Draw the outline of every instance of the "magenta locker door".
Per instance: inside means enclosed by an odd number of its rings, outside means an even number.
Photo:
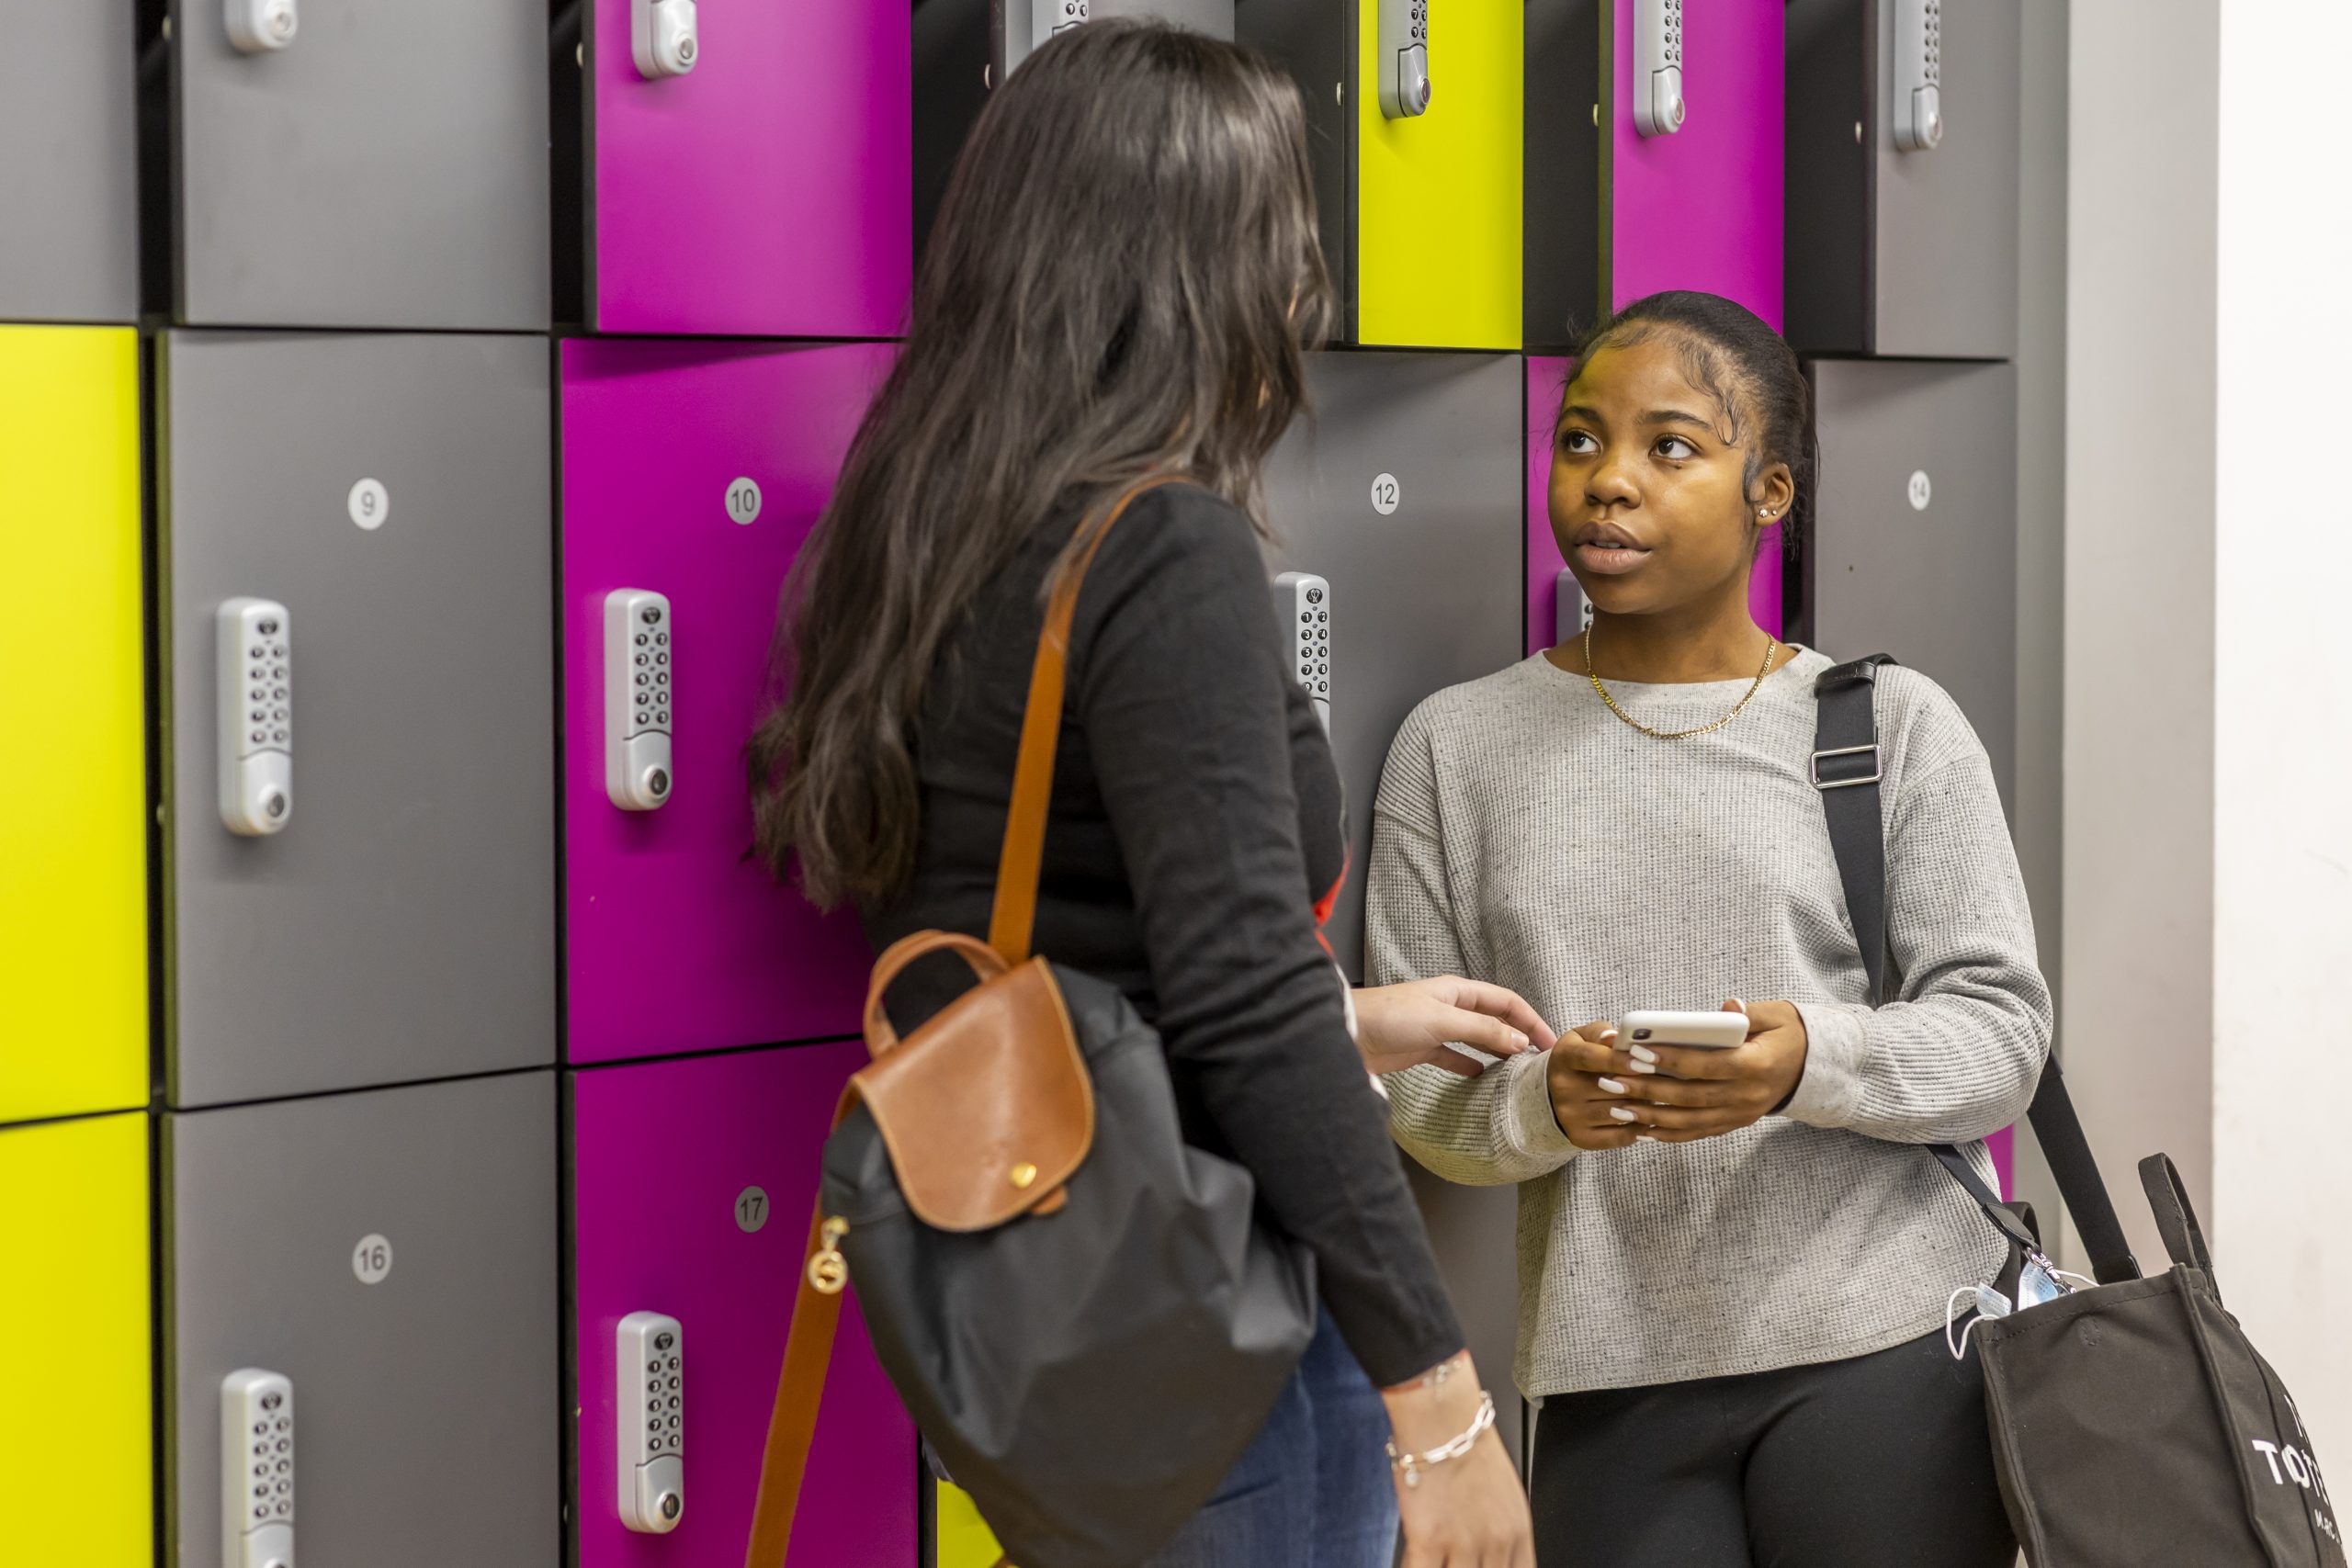
[[[1782,322],[1784,0],[1673,0],[1674,15],[1686,13],[1681,49],[1685,122],[1673,133],[1645,137],[1635,124],[1636,28],[1645,11],[1668,0],[1604,0],[1611,6],[1610,136],[1603,198],[1609,228],[1608,289],[1612,310],[1661,288],[1690,288],[1724,295],[1748,307],[1778,330]]]
[[[857,338],[898,334],[912,271],[912,39],[910,8],[903,4],[780,5],[704,0],[698,8],[690,71],[649,79],[632,55],[632,0],[593,0],[593,39],[584,57],[589,84],[585,254],[587,323],[605,333]]]
[[[893,352],[885,345],[786,346],[573,341],[561,344],[568,1060],[584,1062],[854,1033],[870,953],[851,919],[821,915],[744,859],[752,830],[741,750],[763,705],[765,661],[781,581],[829,492],[849,439]],[[607,794],[604,682],[605,600],[616,589],[665,595],[676,641],[669,785],[656,809],[622,809]]]
[[[842,1082],[867,1059],[863,1043],[852,1042],[594,1069],[569,1074],[573,1163],[572,1195],[578,1568],[740,1568],[820,1169],[820,1150]],[[798,1568],[917,1568],[918,1461],[915,1430],[873,1354],[852,1292],[845,1303],[788,1559]],[[669,1534],[643,1533],[624,1524],[619,1506],[621,1369],[616,1366],[617,1330],[637,1312],[676,1320],[684,1437],[678,1454],[684,1509]],[[633,1358],[627,1376],[645,1375]]]
[[[1562,356],[1528,355],[1526,362],[1527,457],[1526,525],[1526,649],[1531,654],[1554,645],[1558,574],[1566,568],[1551,529],[1548,506],[1552,436],[1562,391],[1575,361]],[[1778,630],[1782,625],[1783,561],[1777,527],[1759,551],[1749,589],[1750,610],[1760,626]]]

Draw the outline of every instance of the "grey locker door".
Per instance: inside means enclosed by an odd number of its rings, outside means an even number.
[[[1933,678],[1953,696],[1984,740],[2006,804],[2013,813],[2016,742],[2016,374],[2007,364],[1818,362],[1813,366],[1823,478],[1804,543],[1814,641],[1839,660],[1883,651]]]
[[[1516,355],[1331,351],[1308,357],[1314,420],[1295,423],[1270,461],[1265,478],[1267,516],[1278,537],[1275,568],[1321,574],[1331,583],[1333,639],[1331,739],[1347,794],[1352,872],[1328,929],[1332,946],[1351,977],[1361,977],[1363,895],[1374,797],[1390,743],[1405,717],[1424,696],[1514,663],[1521,653],[1523,509],[1522,360]],[[1384,474],[1396,480],[1400,499],[1386,516],[1374,507],[1373,485]]]
[[[554,1059],[556,975],[549,367],[545,340],[487,337],[181,333],[164,341],[161,531],[169,619],[168,934],[174,945],[170,1075],[174,1104],[207,1104],[539,1065]],[[272,836],[239,837],[220,821],[216,774],[215,610],[240,594],[283,602],[291,639],[292,786],[288,826]],[[359,481],[375,480],[388,504],[380,526],[355,524]]]
[[[220,1382],[232,1371],[254,1367],[290,1378],[295,1415],[294,1522],[298,1561],[349,1568],[556,1568],[560,1550],[557,1110],[549,1071],[167,1116],[165,1120],[168,1533],[177,1568],[210,1568],[220,1562]],[[359,1245],[379,1237],[390,1269],[371,1284],[361,1278]]]
[[[1940,51],[1945,137],[1933,151],[1901,151],[1893,141],[1896,0],[1792,0],[1787,16],[1786,225],[1787,333],[1801,351],[1923,357],[2005,358],[2016,346],[2021,23],[2019,0],[1979,0],[1943,8]]]
[[[196,325],[544,330],[551,314],[548,8],[538,0],[301,0],[298,35],[284,51],[245,55],[231,45],[220,0],[175,3],[176,320]]]
[[[59,3],[55,0],[0,0],[0,214],[7,214],[6,243],[0,243],[0,321],[134,321],[140,312],[133,8],[130,4]]]
[[[1523,361],[1517,355],[1337,352],[1312,355],[1308,372],[1317,417],[1293,426],[1266,473],[1267,516],[1279,536],[1277,566],[1321,574],[1331,583],[1333,644],[1331,738],[1348,797],[1351,875],[1329,927],[1333,949],[1352,978],[1362,978],[1363,913],[1374,795],[1391,740],[1407,715],[1429,694],[1516,663],[1523,649]],[[1510,1382],[1516,1295],[1515,1190],[1452,1186],[1416,1171],[1416,1190],[1478,1366],[1498,1398],[1505,1443],[1518,1450],[1521,1401]],[[1397,505],[1385,516],[1373,504],[1374,481],[1385,474],[1397,483]]]
[[[2019,0],[1972,0],[1941,7],[1941,105],[1947,129],[1940,145],[1930,152],[1901,152],[1892,144],[1892,112],[1882,110],[1876,156],[1876,331],[1872,352],[1888,356],[2006,357],[2016,350],[2021,96],[2018,80],[2022,29]],[[1887,104],[1893,92],[1893,0],[1881,0],[1880,103]]]

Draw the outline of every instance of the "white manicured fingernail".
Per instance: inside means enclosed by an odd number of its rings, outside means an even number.
[[[1634,1112],[1622,1106],[1611,1106],[1609,1114],[1617,1121],[1629,1122],[1637,1120]]]
[[[1597,1080],[1600,1087],[1607,1092],[1619,1095],[1628,1095],[1629,1091],[1624,1084],[1617,1080],[1607,1077],[1601,1077]]]
[[[1603,1043],[1617,1038],[1618,1031],[1613,1027],[1604,1028],[1599,1039]]]
[[[1638,1062],[1655,1064],[1659,1060],[1654,1050],[1635,1043],[1628,1048],[1630,1053]]]
[[[1636,1059],[1627,1070],[1632,1073],[1641,1075],[1656,1075],[1658,1070],[1657,1066]]]
[[[1636,1141],[1648,1142],[1655,1142],[1658,1140],[1652,1134],[1645,1133],[1636,1134]]]
[[[1744,1016],[1747,1015],[1747,1010],[1744,1001],[1736,998],[1731,998],[1733,1007]]]

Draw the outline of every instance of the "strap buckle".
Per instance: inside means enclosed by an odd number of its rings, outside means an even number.
[[[1873,784],[1882,781],[1883,769],[1880,747],[1875,742],[1864,745],[1817,750],[1811,755],[1810,774],[1812,784],[1819,791]],[[1867,776],[1824,778],[1823,761],[1864,756],[1869,757]]]

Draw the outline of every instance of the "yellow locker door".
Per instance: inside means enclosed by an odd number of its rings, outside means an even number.
[[[1004,1554],[968,1494],[951,1484],[931,1479],[934,1499],[935,1547],[933,1568],[994,1568],[1004,1561]]]
[[[74,1563],[85,1568],[146,1568],[153,1560],[147,1116],[133,1113],[0,1129],[0,1341],[16,1348],[7,1404],[12,1410],[40,1413],[40,1482],[13,1488],[13,1506],[0,1511],[0,1559],[24,1564]]]
[[[145,801],[139,407],[136,333],[125,329],[0,325],[0,582],[8,586],[8,614],[0,616],[0,667],[10,671],[15,702],[31,705],[11,724],[20,740],[0,782],[0,1122],[141,1106],[148,1100]]]
[[[1377,100],[1377,0],[1354,0],[1358,6],[1356,265],[1357,340],[1363,344],[1516,350],[1521,344],[1523,0],[1444,0],[1429,7],[1430,104],[1421,116],[1386,119]]]

